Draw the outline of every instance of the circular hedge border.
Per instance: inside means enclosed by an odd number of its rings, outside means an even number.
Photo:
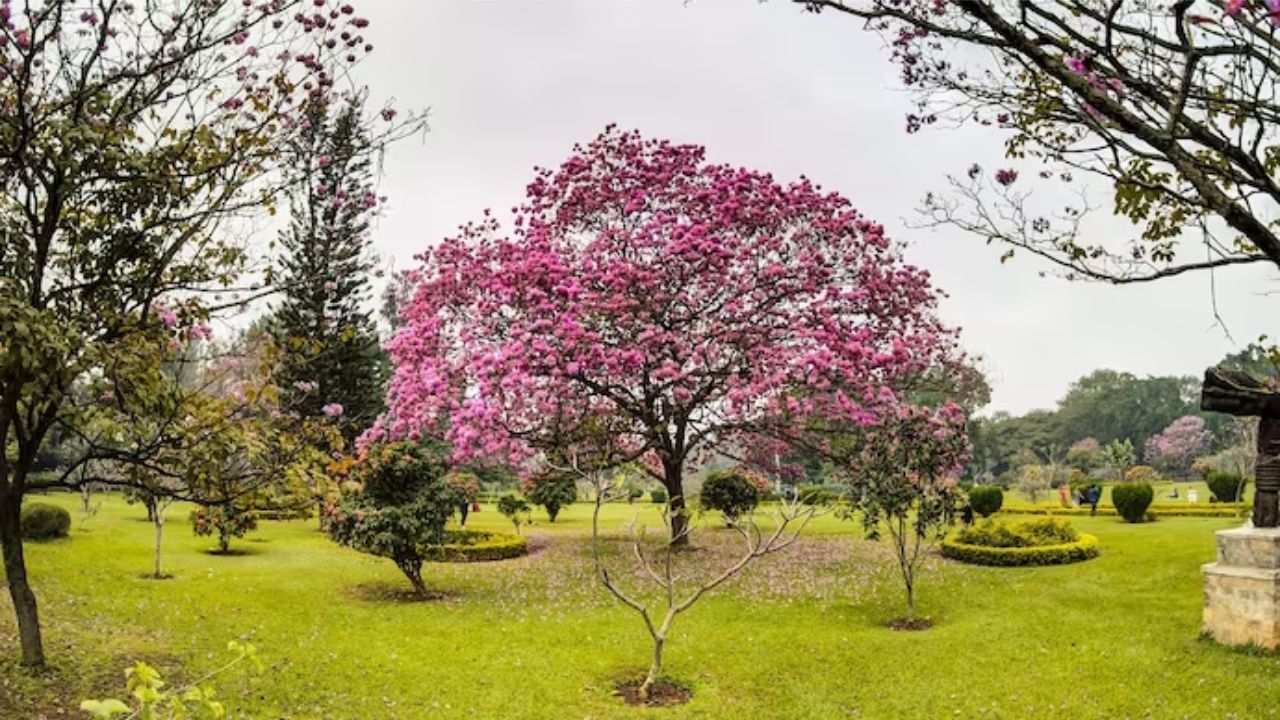
[[[527,553],[527,542],[522,536],[484,531],[452,530],[446,532],[446,543],[427,547],[422,554],[422,560],[430,562],[483,562],[504,560],[521,556]]]
[[[1101,553],[1097,538],[1093,535],[1081,533],[1077,542],[1033,547],[998,547],[961,543],[947,537],[941,544],[940,549],[943,556],[959,561],[972,564],[1003,567],[1055,565],[1079,562],[1096,557]]]

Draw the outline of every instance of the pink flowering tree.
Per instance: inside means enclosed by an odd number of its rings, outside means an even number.
[[[365,439],[380,440],[444,433],[460,458],[533,455],[545,442],[555,417],[608,418],[620,441],[670,494],[673,538],[685,540],[684,473],[700,455],[756,431],[776,438],[818,416],[840,423],[874,424],[884,409],[897,407],[897,389],[948,359],[954,339],[934,315],[939,294],[925,272],[902,261],[901,248],[839,196],[804,180],[783,184],[763,172],[707,162],[703,148],[648,138],[610,128],[555,168],[538,170],[507,231],[490,214],[419,257],[423,265],[409,275],[417,287],[400,312],[404,326],[387,346],[395,365],[386,412]]]
[[[1144,448],[1144,460],[1149,464],[1180,477],[1185,477],[1190,474],[1193,461],[1208,450],[1212,439],[1212,433],[1206,429],[1204,418],[1188,415],[1177,419],[1159,433],[1148,438]]]
[[[1228,0],[1164,2],[1124,2],[1105,0],[795,0],[809,10],[882,33],[905,84],[919,100],[905,121],[908,132],[960,123],[990,127],[1004,138],[1007,158],[980,158],[967,172],[958,167],[948,191],[927,196],[923,212],[935,222],[962,228],[1008,248],[1040,256],[1064,276],[1120,283],[1145,282],[1196,270],[1255,263],[1280,267],[1280,234],[1273,220],[1280,208],[1280,186],[1275,182],[1276,158],[1280,150],[1280,103],[1272,92],[1280,68],[1274,60],[1280,45],[1280,0]],[[1084,219],[1094,207],[1088,191],[1098,185],[1110,211],[1134,223],[1134,235],[1101,241],[1098,233],[1085,233]],[[1063,208],[1062,194],[1074,195]]]
[[[270,292],[274,273],[249,231],[265,223],[293,179],[285,160],[290,141],[309,108],[345,93],[348,69],[371,50],[364,19],[348,4],[326,0],[163,0],[118,2],[0,0],[0,195],[5,228],[0,234],[0,458],[0,542],[25,665],[45,664],[36,599],[26,573],[18,512],[27,491],[76,485],[85,467],[101,462],[142,465],[163,448],[154,443],[90,445],[56,477],[34,477],[30,471],[49,438],[55,435],[82,442],[106,407],[128,414],[185,415],[164,405],[166,379],[151,383],[136,362],[138,347],[209,338],[209,318]],[[371,126],[375,150],[417,124],[419,117],[387,120],[379,112],[361,120]]]

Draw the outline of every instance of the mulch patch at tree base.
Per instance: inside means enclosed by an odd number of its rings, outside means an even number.
[[[904,618],[891,621],[887,626],[896,631],[920,631],[930,629],[933,625],[933,621],[928,618],[921,618],[909,619]]]
[[[614,696],[620,698],[629,705],[638,706],[658,707],[678,705],[686,703],[692,698],[692,691],[685,687],[666,680],[659,680],[650,688],[648,698],[642,700],[639,695],[639,688],[643,683],[643,679],[633,679],[617,684]]]

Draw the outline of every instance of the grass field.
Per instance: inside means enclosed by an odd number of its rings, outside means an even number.
[[[788,553],[766,559],[730,586],[711,594],[679,620],[666,654],[669,673],[695,690],[689,705],[656,709],[627,708],[611,695],[615,679],[641,672],[647,658],[647,639],[636,616],[607,597],[592,578],[587,535],[588,505],[571,506],[557,523],[527,529],[535,552],[518,560],[479,565],[429,565],[424,574],[441,599],[406,603],[393,591],[406,585],[391,563],[337,547],[315,530],[315,520],[264,524],[259,532],[235,544],[248,554],[228,557],[207,554],[211,539],[192,537],[183,508],[172,509],[165,551],[170,580],[149,580],[152,529],[139,507],[111,499],[68,540],[28,545],[28,564],[39,596],[53,672],[33,678],[17,668],[14,620],[7,596],[0,600],[0,719],[78,717],[78,699],[118,689],[124,666],[145,658],[179,681],[219,665],[228,639],[249,639],[268,663],[267,673],[256,681],[237,674],[218,679],[219,692],[235,712],[266,718],[904,718],[1268,718],[1280,713],[1280,657],[1220,648],[1199,638],[1200,564],[1212,560],[1215,530],[1237,524],[1231,519],[1170,518],[1143,525],[1126,525],[1113,518],[1073,518],[1076,526],[1101,538],[1103,557],[1075,566],[1026,569],[976,568],[934,560],[919,591],[923,611],[938,623],[917,634],[892,631],[884,623],[901,613],[901,591],[885,548],[859,539],[856,525],[826,517]],[[724,530],[702,530],[686,562],[703,571],[721,559],[732,538]],[[609,508],[608,526],[617,527],[635,510],[656,524],[653,506]],[[471,527],[503,529],[505,520],[488,508],[473,517]],[[63,495],[52,500],[73,509],[77,499]]]

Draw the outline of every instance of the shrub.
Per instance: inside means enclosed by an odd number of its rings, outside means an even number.
[[[573,477],[566,474],[553,472],[535,476],[527,480],[524,484],[524,495],[530,503],[543,506],[548,516],[550,522],[555,522],[561,507],[571,504],[577,499],[577,488]]]
[[[1003,503],[1003,492],[999,487],[991,486],[976,486],[970,490],[968,494],[971,507],[975,513],[985,518],[999,511]]]
[[[650,498],[652,503],[657,504],[665,504],[667,501],[667,492],[663,489],[655,489],[650,492]]]
[[[1130,483],[1153,483],[1159,480],[1159,475],[1154,468],[1144,465],[1140,465],[1130,468],[1126,473],[1125,478],[1125,482]]]
[[[1154,492],[1151,485],[1144,483],[1126,483],[1113,486],[1111,495],[1112,501],[1118,513],[1126,522],[1133,523],[1143,522],[1146,518],[1148,509],[1154,499]]]
[[[1053,518],[1045,518],[1011,523],[1006,523],[987,520],[972,527],[962,529],[942,542],[941,551],[944,556],[964,562],[975,564],[1002,566],[1048,565],[1075,562],[1095,557],[1100,552],[1095,537],[1078,533],[1067,521]]]
[[[1250,507],[1243,503],[1228,503],[1198,504],[1180,503],[1158,504],[1153,503],[1147,512],[1147,516],[1239,518],[1247,517],[1251,511]],[[1089,507],[1080,507],[1064,508],[1039,505],[1014,504],[1002,506],[1001,514],[1012,515],[1090,516],[1092,513]],[[1100,506],[1097,511],[1098,516],[1119,516],[1114,507],[1108,506]]]
[[[190,517],[194,534],[198,536],[205,536],[217,534],[219,552],[227,553],[232,537],[242,537],[249,532],[257,529],[258,513],[252,509],[239,507],[233,504],[197,508],[191,512]]]
[[[527,552],[527,543],[523,537],[509,534],[462,530],[460,531],[446,531],[441,543],[423,549],[423,560],[437,562],[483,562],[503,560],[521,556]]]
[[[702,484],[700,495],[700,504],[705,509],[721,512],[731,528],[739,516],[751,512],[759,503],[763,483],[767,487],[767,482],[740,468],[712,472]]]
[[[424,596],[428,593],[421,575],[423,554],[443,541],[445,526],[461,496],[444,480],[448,469],[443,450],[402,442],[371,448],[366,458],[352,468],[352,479],[360,489],[343,497],[341,504],[329,510],[331,518],[325,527],[331,537],[341,544],[363,552],[393,560],[419,594]]]
[[[37,541],[54,539],[68,536],[71,523],[70,513],[62,507],[44,503],[31,503],[23,506],[20,515],[20,527],[23,538]]]
[[[530,507],[527,501],[514,493],[507,493],[498,500],[498,511],[512,521],[518,536],[521,525],[526,524],[530,521]]]
[[[1204,476],[1205,481],[1214,497],[1219,502],[1239,502],[1244,488],[1245,480],[1237,473],[1219,471],[1209,469]]]

